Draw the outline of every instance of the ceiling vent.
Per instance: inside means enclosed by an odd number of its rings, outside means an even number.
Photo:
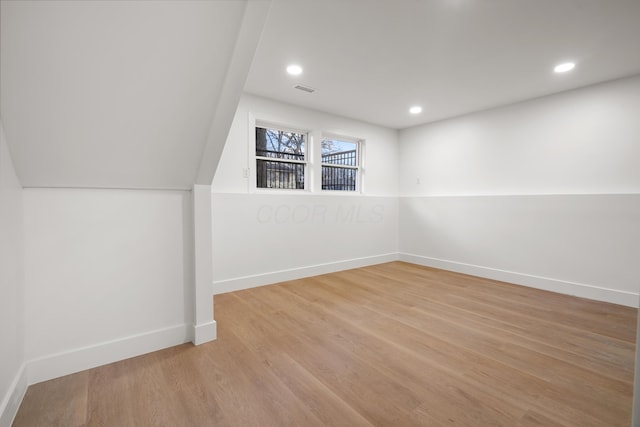
[[[316,91],[316,89],[307,86],[299,85],[295,85],[294,88],[308,93],[312,93]]]

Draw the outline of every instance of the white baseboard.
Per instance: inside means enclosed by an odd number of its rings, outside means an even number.
[[[224,280],[214,281],[213,288],[214,294],[218,294],[302,278],[399,260],[411,263],[507,282],[539,289],[601,301],[637,308],[640,301],[640,296],[635,293],[622,291],[585,284],[509,271],[406,253],[394,253],[377,256],[368,257],[279,271]]]
[[[223,280],[214,280],[213,285],[213,294],[219,294],[241,290],[286,281],[293,280],[350,269],[362,267],[394,261],[398,260],[398,253],[391,253],[382,255],[358,258],[348,260],[278,271]]]
[[[26,364],[23,363],[0,404],[0,427],[10,427],[12,424],[28,387],[28,380]]]
[[[406,253],[399,253],[399,259],[406,262],[492,279],[526,286],[539,289],[601,301],[637,308],[640,300],[639,295],[635,293],[599,287],[591,285],[531,275],[481,266],[440,259]]]
[[[51,379],[144,354],[181,344],[191,341],[191,325],[182,324],[152,331],[94,345],[75,349],[27,361],[28,380],[29,384],[34,384]]]
[[[215,320],[204,324],[194,325],[192,327],[192,341],[194,345],[199,345],[207,342],[217,340],[217,324]]]

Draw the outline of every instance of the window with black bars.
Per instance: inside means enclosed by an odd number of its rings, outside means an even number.
[[[321,154],[322,172],[322,190],[347,191],[358,191],[359,160],[359,142],[354,142],[331,138],[326,138],[322,140]]]
[[[305,190],[305,179],[307,162],[306,158],[307,140],[306,134],[292,131],[288,131],[267,127],[256,126],[256,188],[289,189]]]

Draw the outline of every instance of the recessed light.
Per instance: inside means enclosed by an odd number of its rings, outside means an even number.
[[[570,71],[575,68],[575,63],[571,62],[567,62],[558,65],[554,68],[554,72],[559,73],[564,73]]]
[[[300,75],[302,72],[302,67],[298,65],[289,65],[286,69],[287,73],[288,73],[291,75]]]
[[[414,106],[410,108],[409,111],[412,114],[418,114],[422,112],[422,107],[418,106]]]

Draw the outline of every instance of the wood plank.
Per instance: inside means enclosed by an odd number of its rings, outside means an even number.
[[[88,383],[89,376],[87,371],[85,371],[30,386],[27,391],[14,421],[14,426],[84,426],[86,419]]]
[[[472,396],[491,395],[496,399],[509,400],[512,407],[518,409],[523,402],[534,407],[544,406],[548,410],[554,410],[559,417],[570,416],[572,421],[580,420],[581,425],[591,425],[596,426],[601,423],[591,415],[605,418],[617,408],[611,408],[589,395],[578,395],[567,393],[565,389],[506,362],[500,358],[501,353],[479,339],[472,342],[473,334],[466,333],[461,334],[446,328],[435,331],[435,322],[415,328],[392,319],[378,316],[368,316],[367,327],[372,330],[387,335],[390,345],[400,345],[417,355],[427,355],[428,360],[447,372],[449,378],[454,378],[461,373],[466,376],[465,390],[472,383],[480,389]],[[357,308],[353,305],[343,305],[350,311],[340,312],[341,305],[335,303],[336,299],[335,295],[326,296],[326,302],[335,308],[334,315],[344,322],[361,317],[353,314],[353,310],[367,310],[363,307]],[[317,303],[322,303],[322,293],[327,291],[322,286],[311,288],[295,288],[295,292],[303,292],[307,290],[314,293]],[[423,382],[433,381],[434,372],[430,372],[431,378],[425,378]],[[515,418],[507,421],[504,425],[515,425]],[[511,380],[507,383],[503,382],[506,375]],[[483,353],[488,351],[493,353],[488,357]],[[441,394],[446,387],[440,387]],[[452,396],[453,401],[460,396]],[[461,393],[465,398],[469,394]],[[427,341],[431,346],[424,346]],[[509,408],[508,404],[501,407]],[[470,406],[468,400],[465,406]],[[402,360],[394,363],[401,364]],[[453,386],[458,387],[460,382]],[[408,358],[405,353],[404,360]]]
[[[629,426],[631,417],[637,310],[400,262],[395,262],[215,296],[218,341],[196,347],[186,344],[30,386],[13,425],[18,426],[135,426],[139,425],[230,426],[381,426],[385,425],[466,426]]]

